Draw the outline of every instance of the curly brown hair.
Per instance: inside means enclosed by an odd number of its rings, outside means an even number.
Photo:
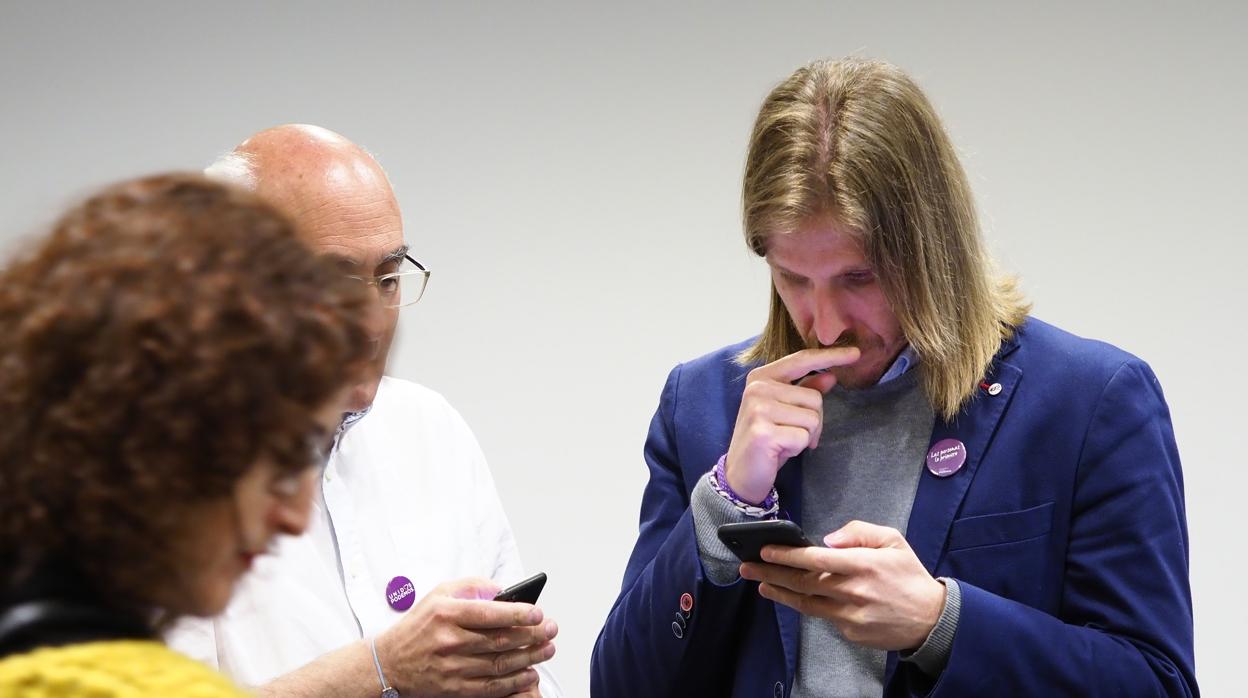
[[[293,224],[247,192],[194,175],[173,174],[145,178],[113,186],[68,212],[43,241],[0,273],[0,574],[10,590],[50,561],[70,559],[100,596],[134,609],[151,609],[154,586],[175,580],[180,531],[186,531],[186,507],[229,494],[237,480],[263,455],[292,472],[311,465],[311,439],[329,440],[317,427],[313,414],[352,380],[371,349],[363,323],[369,300],[363,285],[351,283],[297,239]]]

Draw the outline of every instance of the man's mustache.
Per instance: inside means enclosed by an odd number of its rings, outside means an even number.
[[[846,331],[831,344],[824,344],[815,337],[810,337],[806,338],[806,348],[811,349],[838,348],[847,348],[852,347],[861,349],[857,335],[851,331]]]

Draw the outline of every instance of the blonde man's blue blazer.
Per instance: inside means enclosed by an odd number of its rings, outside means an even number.
[[[1000,350],[983,381],[1003,387],[996,396],[982,390],[952,421],[936,420],[930,443],[953,437],[965,443],[969,458],[959,472],[945,479],[923,471],[905,536],[931,574],[957,579],[962,590],[961,615],[948,663],[937,678],[888,654],[884,696],[1195,696],[1192,610],[1188,570],[1189,551],[1180,463],[1166,403],[1156,377],[1145,362],[1108,344],[1079,338],[1031,317]],[[691,489],[727,449],[748,369],[732,362],[742,342],[674,368],[664,386],[643,452],[651,475],[641,503],[640,530],[617,599],[596,642],[591,665],[591,694],[597,697],[787,696],[795,680],[800,621],[797,612],[759,597],[754,582],[717,586],[703,575],[689,505]],[[783,466],[776,486],[788,516],[801,524],[801,456]],[[695,602],[681,633],[672,627],[684,593]]]

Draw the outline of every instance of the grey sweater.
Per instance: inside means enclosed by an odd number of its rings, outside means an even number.
[[[905,533],[935,416],[918,383],[916,370],[869,389],[852,391],[836,387],[824,398],[824,426],[819,447],[805,453],[802,470],[802,526],[810,538],[815,541],[855,519],[898,529]],[[804,615],[800,630],[800,647],[796,677],[791,695],[798,698],[882,695],[886,652],[849,643],[829,621]],[[751,519],[715,492],[706,476],[694,488],[691,503],[703,566],[712,582],[723,585],[738,580],[738,561],[716,536],[717,525]],[[956,582],[946,579],[946,608],[936,629],[920,649],[906,658],[930,674],[938,674],[947,660],[960,606]]]

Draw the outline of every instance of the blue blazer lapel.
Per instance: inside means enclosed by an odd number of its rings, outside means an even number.
[[[954,520],[999,423],[1022,376],[1021,368],[999,361],[1017,347],[1015,339],[1005,344],[984,379],[987,384],[999,383],[1002,389],[996,396],[982,391],[951,421],[937,420],[929,441],[929,450],[936,443],[949,437],[963,442],[968,458],[960,470],[946,478],[936,477],[922,464],[923,469],[907,527],[906,538],[925,568],[934,575]],[[886,661],[885,680],[886,688],[892,679],[898,663],[898,652],[889,652]]]
[[[776,488],[780,498],[782,517],[801,525],[801,487],[802,483],[801,470],[803,456],[800,455],[789,460],[779,471],[776,482]],[[787,682],[791,685],[796,668],[801,617],[797,611],[782,604],[774,604],[786,666]]]
[[[982,391],[951,421],[937,420],[928,447],[944,439],[957,439],[965,445],[967,456],[963,467],[951,476],[943,478],[935,476],[924,466],[908,523],[906,538],[925,568],[933,575],[948,537],[952,524],[1006,408],[1022,375],[1022,370],[1010,364],[998,363],[991,367],[983,382],[1001,384],[1001,392],[994,396]]]

